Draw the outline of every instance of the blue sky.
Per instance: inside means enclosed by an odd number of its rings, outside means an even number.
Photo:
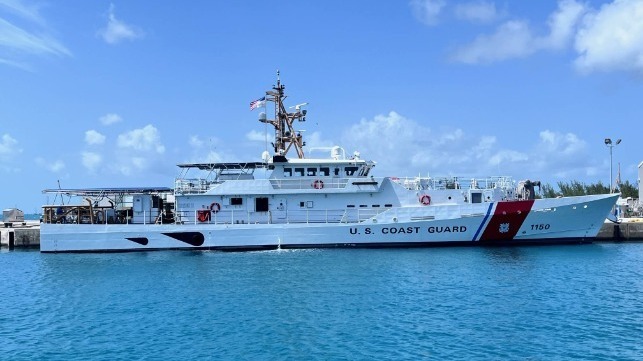
[[[116,186],[172,186],[178,163],[209,161],[257,161],[265,147],[257,111],[249,112],[249,102],[263,95],[275,82],[277,68],[289,94],[288,106],[308,101],[308,120],[303,126],[309,147],[341,144],[349,154],[358,149],[364,158],[376,161],[375,173],[382,176],[449,175],[476,176],[505,175],[555,184],[559,181],[609,182],[610,156],[603,138],[624,139],[613,151],[614,179],[620,162],[622,179],[637,183],[637,166],[643,159],[639,140],[643,129],[643,0],[583,1],[450,1],[446,0],[275,2],[243,1],[58,1],[0,0],[0,208],[16,206],[31,213],[50,200],[40,190],[57,187],[57,180],[65,188]]]

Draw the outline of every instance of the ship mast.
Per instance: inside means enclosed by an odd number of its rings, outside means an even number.
[[[299,104],[295,106],[295,112],[288,112],[283,102],[287,96],[284,94],[285,86],[280,82],[279,71],[277,71],[277,85],[273,86],[272,90],[266,92],[266,96],[265,100],[273,102],[275,107],[275,115],[274,119],[267,119],[260,115],[259,121],[270,124],[275,128],[275,139],[273,144],[275,155],[285,156],[291,148],[294,148],[300,160],[304,158],[303,146],[305,146],[301,132],[297,132],[293,124],[296,121],[305,121],[307,111],[300,108],[308,103]]]

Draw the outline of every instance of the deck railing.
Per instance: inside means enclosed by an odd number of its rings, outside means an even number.
[[[238,210],[224,210],[214,213],[207,210],[185,211],[177,211],[175,215],[175,219],[177,223],[188,224],[259,224],[322,223],[358,223],[370,219],[389,209],[387,208],[358,209],[347,209],[305,210],[293,210],[258,212],[253,212]],[[199,212],[205,212],[206,216],[199,217]]]
[[[456,177],[409,177],[403,178],[391,177],[392,181],[401,185],[410,190],[433,190],[456,189],[461,189],[465,190],[472,189],[493,189],[497,188],[504,189],[512,189],[515,187],[511,177],[505,176],[493,176],[495,177],[478,178]]]

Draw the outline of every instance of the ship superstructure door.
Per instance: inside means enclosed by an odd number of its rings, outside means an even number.
[[[282,223],[286,221],[288,214],[287,199],[274,199],[271,209],[272,216],[274,222]]]
[[[154,223],[159,214],[162,207],[162,200],[157,196],[146,194],[138,194],[133,196],[133,214],[132,223]]]

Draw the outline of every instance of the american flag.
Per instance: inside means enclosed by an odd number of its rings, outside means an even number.
[[[261,106],[263,106],[265,99],[265,97],[261,97],[263,98],[260,98],[251,102],[250,103],[250,110],[253,110]]]

